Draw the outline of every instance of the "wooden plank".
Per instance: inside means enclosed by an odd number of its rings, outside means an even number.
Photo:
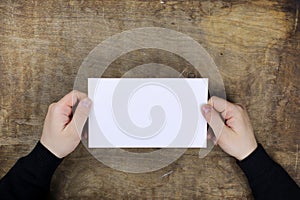
[[[0,170],[0,178],[4,175],[18,158],[28,153],[40,137],[44,118],[49,104],[59,99],[73,88],[74,79],[83,60],[93,48],[108,37],[120,32],[134,28],[150,26],[164,27],[187,34],[203,45],[213,57],[223,78],[228,98],[233,101],[243,103],[248,109],[258,141],[262,143],[273,158],[280,163],[296,181],[300,185],[299,166],[299,149],[300,139],[298,131],[300,129],[299,70],[300,57],[299,4],[296,0],[284,1],[269,0],[253,1],[228,1],[224,0],[202,1],[146,1],[134,0],[118,1],[114,0],[92,1],[0,1],[0,8]],[[251,192],[242,173],[235,164],[234,160],[226,155],[217,146],[205,159],[198,159],[198,150],[189,150],[178,160],[167,167],[154,172],[143,174],[133,174],[116,171],[98,162],[81,146],[61,164],[56,172],[52,182],[52,194],[54,199],[83,199],[87,198],[120,199],[160,199],[164,198],[181,199],[251,199]],[[136,64],[150,61],[173,66],[187,77],[192,73],[197,73],[185,61],[169,53],[146,49],[145,52],[134,52],[114,62],[104,76],[109,77],[119,77]]]

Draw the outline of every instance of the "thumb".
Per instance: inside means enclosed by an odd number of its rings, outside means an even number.
[[[73,116],[72,120],[69,125],[71,130],[74,130],[76,134],[78,131],[78,133],[81,139],[81,133],[82,131],[89,114],[91,107],[92,101],[88,98],[84,98],[86,99],[81,100],[78,105]]]
[[[210,105],[208,104],[206,104],[202,106],[201,110],[204,117],[208,123],[211,128],[212,128],[215,135],[217,139],[218,139],[223,132],[230,131],[227,129],[229,129],[224,123],[224,121],[221,117],[219,113]]]

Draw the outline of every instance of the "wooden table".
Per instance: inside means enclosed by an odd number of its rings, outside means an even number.
[[[258,141],[263,144],[269,154],[286,169],[289,174],[300,184],[299,166],[300,94],[300,55],[299,4],[296,0],[226,1],[167,1],[115,0],[91,1],[56,1],[52,0],[38,1],[15,1],[8,0],[0,2],[0,150],[0,178],[6,173],[19,157],[26,155],[40,138],[44,119],[49,104],[59,99],[73,88],[74,79],[83,60],[95,46],[112,35],[135,28],[151,26],[168,28],[189,35],[206,49],[214,59],[223,78],[228,99],[245,105],[248,110]],[[51,191],[53,199],[225,199],[252,199],[251,191],[243,174],[236,164],[234,159],[228,156],[217,146],[206,158],[198,159],[198,149],[190,149],[174,163],[158,171],[141,174],[132,174],[113,170],[94,159],[81,144],[75,152],[64,160],[53,177]],[[114,62],[112,67],[106,72],[105,77],[121,77],[134,61],[149,61],[177,65],[177,70],[182,70],[187,78],[193,70],[188,67],[181,69],[184,61],[171,56],[166,59],[154,52],[149,51],[143,59],[141,53],[129,55],[130,59],[125,59]]]

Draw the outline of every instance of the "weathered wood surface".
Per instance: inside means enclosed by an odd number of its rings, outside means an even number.
[[[95,46],[110,36],[122,31],[140,27],[153,26],[169,28],[187,34],[203,45],[214,58],[224,81],[228,98],[233,101],[243,103],[248,109],[258,141],[262,143],[273,158],[280,163],[296,181],[300,185],[299,166],[300,96],[299,92],[300,78],[300,55],[299,4],[296,0],[284,1],[275,0],[247,1],[136,1],[132,0],[120,1],[109,0],[99,1],[17,1],[7,0],[0,2],[0,139],[0,178],[6,173],[18,158],[28,153],[40,137],[44,118],[49,104],[58,99],[72,89],[76,74],[82,61]],[[253,199],[245,178],[236,165],[234,159],[230,158],[217,147],[204,159],[198,159],[198,150],[188,150],[179,160],[167,167],[155,172],[143,174],[128,174],[111,169],[96,161],[81,144],[74,153],[64,160],[53,178],[51,191],[53,199],[222,199]],[[109,77],[119,77],[127,70],[122,67],[124,62],[115,62],[115,68],[105,74]],[[157,62],[164,60],[150,53],[147,59]],[[182,60],[165,60],[183,66]],[[161,177],[167,172],[174,171],[169,176]],[[136,60],[142,60],[137,55]]]

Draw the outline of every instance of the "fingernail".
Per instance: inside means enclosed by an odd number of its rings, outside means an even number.
[[[202,109],[205,114],[206,114],[211,111],[211,106],[207,105],[203,105],[205,106],[202,106]]]
[[[92,103],[90,99],[88,98],[86,98],[81,101],[81,105],[85,107],[90,107],[91,103]]]

